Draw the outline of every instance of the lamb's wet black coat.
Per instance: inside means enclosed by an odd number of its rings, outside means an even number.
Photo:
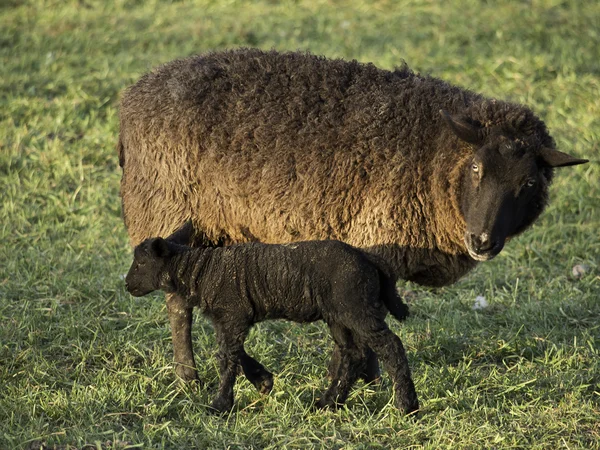
[[[340,311],[339,305],[330,305],[328,300],[332,294],[332,284],[346,285],[349,290],[354,289],[373,294],[378,291],[379,278],[377,269],[359,253],[348,249],[342,244],[332,243],[325,245],[311,242],[302,244],[268,245],[257,243],[227,247],[191,249],[172,258],[170,271],[176,284],[176,292],[188,297],[207,317],[215,316],[234,308],[246,315],[247,319],[256,322],[268,319],[285,319],[300,322],[310,322],[322,319],[326,321],[333,320]],[[341,264],[331,264],[332,259],[340,257],[341,252],[344,257]],[[356,277],[361,268],[365,273]]]
[[[145,241],[136,248],[134,262],[126,279],[128,290],[135,295],[144,295],[158,288],[186,299],[188,309],[197,306],[213,323],[219,345],[221,385],[212,406],[219,411],[229,410],[233,404],[233,388],[237,368],[240,364],[248,378],[260,391],[267,392],[272,388],[272,375],[257,361],[246,354],[243,345],[251,324],[270,319],[286,319],[301,323],[324,320],[330,328],[336,347],[336,355],[330,369],[333,383],[318,403],[319,407],[330,407],[344,402],[352,385],[365,368],[369,346],[379,355],[395,383],[397,405],[406,412],[418,410],[418,402],[404,350],[400,339],[389,330],[384,320],[390,310],[399,321],[407,316],[408,310],[396,293],[393,279],[362,252],[338,241],[313,241],[282,245],[252,243],[227,247],[188,247],[155,237]]]

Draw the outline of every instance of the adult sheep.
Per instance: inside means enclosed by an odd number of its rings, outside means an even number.
[[[175,60],[147,74],[125,92],[121,103],[118,151],[123,172],[121,190],[124,218],[133,246],[152,236],[167,236],[191,217],[197,238],[224,244],[252,241],[275,243],[317,239],[337,239],[385,258],[396,277],[431,286],[450,285],[482,261],[491,259],[501,251],[506,239],[523,231],[534,222],[545,206],[554,168],[588,162],[557,151],[544,123],[526,107],[488,98],[432,77],[416,74],[404,66],[392,72],[354,61],[332,60],[304,53],[238,49]],[[196,377],[191,345],[191,310],[175,295],[167,299],[178,376],[188,380]]]

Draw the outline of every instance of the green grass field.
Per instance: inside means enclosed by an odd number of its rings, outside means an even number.
[[[0,0],[0,445],[0,449],[163,448],[179,449],[320,448],[334,449],[401,448],[600,448],[600,2],[539,0],[493,2],[470,0],[439,2],[431,0],[377,1],[192,1]],[[405,343],[423,409],[417,422],[401,416],[393,406],[389,378],[379,386],[357,385],[345,407],[337,412],[314,412],[310,406],[326,386],[325,369],[331,342],[322,324],[303,326],[281,322],[263,323],[252,332],[246,348],[276,374],[275,391],[262,398],[242,376],[236,386],[236,410],[226,418],[208,415],[206,410],[217,381],[214,337],[208,322],[197,316],[194,327],[196,357],[205,387],[181,387],[175,380],[169,329],[163,296],[135,298],[126,293],[121,276],[128,270],[132,254],[120,216],[119,169],[115,150],[120,92],[153,66],[191,54],[240,45],[284,50],[307,49],[314,53],[360,60],[391,69],[403,59],[414,69],[493,96],[528,104],[545,120],[561,151],[593,160],[587,165],[557,170],[550,206],[532,229],[510,243],[497,259],[483,264],[453,287],[431,290],[405,284],[413,314],[404,325],[392,324]],[[477,295],[485,295],[490,307],[479,311],[471,309]],[[570,271],[578,263],[588,267],[583,277],[575,278]]]

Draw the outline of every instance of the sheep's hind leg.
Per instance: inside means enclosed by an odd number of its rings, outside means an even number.
[[[334,353],[337,349],[337,354],[332,355],[332,358],[337,358],[329,364],[330,370],[334,370],[329,388],[323,395],[316,405],[317,408],[335,408],[343,404],[347,398],[350,390],[359,376],[365,369],[367,360],[364,347],[357,346],[351,331],[347,328],[336,324],[330,324],[330,328],[332,336],[335,342],[335,348]]]
[[[273,384],[273,375],[260,363],[245,352],[240,359],[241,366],[246,377],[255,387],[261,394],[267,394],[272,390]]]
[[[192,321],[192,307],[189,307],[184,299],[175,294],[168,294],[166,299],[168,315],[171,329],[174,356],[175,370],[178,377],[185,382],[189,382],[198,380],[197,372],[193,354],[191,331]]]

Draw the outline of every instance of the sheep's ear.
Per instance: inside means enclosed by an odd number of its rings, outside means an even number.
[[[153,256],[160,258],[168,256],[170,252],[168,244],[165,239],[161,238],[155,238],[151,243],[150,248]]]
[[[462,120],[452,116],[445,110],[441,109],[440,112],[444,120],[454,133],[458,137],[464,141],[473,144],[479,145],[483,143],[483,136],[481,128]]]
[[[550,167],[561,167],[582,164],[589,162],[589,160],[585,159],[579,159],[567,154],[551,148],[542,147],[540,154],[541,158],[546,165]]]
[[[192,222],[193,221],[189,220],[182,225],[182,226],[169,236],[165,239],[176,244],[183,245],[189,245],[194,231]]]

